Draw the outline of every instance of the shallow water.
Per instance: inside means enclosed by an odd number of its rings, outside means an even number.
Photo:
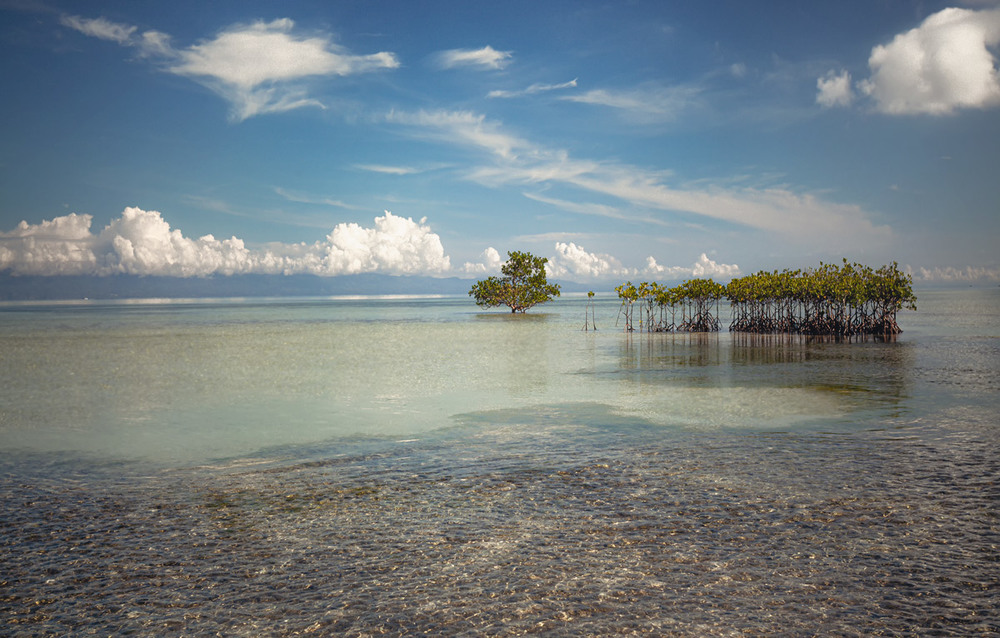
[[[837,343],[785,337],[746,338],[730,335],[626,335],[614,329],[615,302],[600,302],[597,332],[581,332],[585,299],[562,299],[526,317],[479,313],[463,299],[327,300],[5,306],[0,311],[3,368],[0,410],[0,611],[11,635],[94,633],[268,635],[478,634],[835,635],[968,634],[1000,632],[1000,520],[1000,425],[1000,297],[995,290],[921,291],[920,311],[900,316],[905,332],[894,342]]]

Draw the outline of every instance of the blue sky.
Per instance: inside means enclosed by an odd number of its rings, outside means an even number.
[[[919,280],[1000,280],[1000,73],[1000,2],[876,2],[407,2],[43,2],[0,0],[0,140],[0,269],[14,274],[131,274],[195,276],[257,272],[333,275],[363,272],[472,277],[495,271],[508,250],[527,250],[550,258],[550,274],[568,281],[595,282],[711,276],[719,280],[764,269],[808,267],[843,257],[876,266],[896,260]]]

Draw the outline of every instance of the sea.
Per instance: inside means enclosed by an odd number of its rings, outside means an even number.
[[[446,635],[451,636],[823,636],[1000,635],[1000,287],[916,289],[918,311],[901,311],[896,339],[828,339],[780,335],[625,333],[615,295],[567,295],[520,315],[479,309],[467,296],[196,299],[0,303],[0,636],[276,636]]]

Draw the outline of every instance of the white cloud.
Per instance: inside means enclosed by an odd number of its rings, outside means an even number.
[[[466,262],[463,267],[463,272],[467,274],[487,274],[499,272],[502,265],[504,263],[498,251],[492,247],[487,247],[479,257],[480,262]]]
[[[702,253],[697,261],[690,266],[679,266],[667,267],[659,265],[653,256],[647,257],[647,265],[642,274],[661,278],[667,280],[697,278],[728,279],[741,275],[740,267],[735,264],[721,264],[709,259],[706,253]]]
[[[499,123],[486,120],[485,116],[466,111],[421,111],[414,113],[391,111],[386,117],[387,121],[420,128],[431,133],[431,137],[449,142],[458,142],[482,149],[486,149],[503,158],[514,159],[517,151],[530,150],[532,146],[526,141],[501,131]]]
[[[144,56],[151,56],[168,57],[174,55],[174,51],[170,41],[170,35],[156,31],[146,31],[136,43],[142,52]]]
[[[705,253],[702,253],[699,258],[692,267],[692,276],[700,278],[704,277],[725,278],[737,277],[741,274],[740,267],[736,264],[721,264],[709,259]]]
[[[86,19],[75,16],[62,16],[61,23],[87,35],[139,49],[143,56],[166,59],[168,72],[194,79],[231,103],[230,117],[237,122],[257,115],[281,112],[308,106],[323,107],[323,103],[309,94],[305,81],[319,77],[344,76],[398,67],[399,63],[394,54],[385,51],[367,55],[354,55],[332,41],[328,34],[305,35],[295,32],[295,23],[288,18],[228,27],[210,40],[182,49],[173,48],[168,34],[149,30],[136,37],[137,27],[114,23],[103,18]]]
[[[340,200],[324,197],[315,197],[291,192],[278,186],[274,188],[275,193],[289,201],[314,205],[331,206],[339,208],[358,210],[360,207],[349,204]],[[233,214],[229,211],[222,211],[231,214]]]
[[[672,225],[668,222],[648,215],[638,215],[628,214],[615,207],[591,202],[576,202],[548,197],[535,193],[526,192],[522,194],[527,198],[554,206],[575,214],[604,217],[612,219],[666,226]]]
[[[186,238],[179,229],[171,229],[159,212],[128,207],[96,236],[90,230],[92,216],[71,214],[33,225],[23,222],[11,232],[0,233],[0,270],[20,275],[99,275],[122,274],[184,277],[257,273],[270,274],[312,274],[328,276],[374,272],[389,274],[444,274],[452,268],[439,238],[422,220],[418,222],[388,213],[374,219],[374,228],[366,228],[354,223],[339,223],[324,240],[309,244],[271,244],[261,249],[250,249],[237,237],[219,241],[210,234],[197,239]]]
[[[331,41],[328,35],[305,36],[293,33],[294,22],[288,18],[231,27],[217,35],[214,39],[177,52],[177,62],[170,67],[170,72],[194,78],[233,103],[233,119],[243,120],[258,114],[284,111],[305,106],[323,106],[318,100],[308,97],[305,90],[298,82],[310,77],[325,76],[343,76],[383,69],[397,68],[399,64],[393,53],[383,52],[367,55],[353,55]]]
[[[377,165],[365,164],[356,164],[355,168],[366,171],[385,174],[396,175],[405,175],[416,174],[422,172],[422,169],[412,167],[400,166]]]
[[[642,276],[657,280],[666,281],[695,278],[705,278],[728,279],[741,274],[737,264],[721,264],[712,260],[703,252],[697,261],[689,266],[678,266],[666,267],[659,264],[653,256],[647,257],[645,268],[630,268],[623,266],[619,260],[608,254],[592,253],[572,242],[555,242],[556,256],[551,257],[546,267],[548,275],[578,281],[620,279]]]
[[[421,111],[417,113],[392,112],[387,117],[388,121],[414,127],[417,135],[489,152],[493,162],[469,168],[468,179],[493,187],[515,184],[555,183],[572,186],[584,192],[617,198],[633,209],[647,212],[662,219],[664,214],[695,215],[771,232],[807,245],[840,249],[846,244],[856,248],[882,246],[892,239],[889,227],[875,225],[866,211],[857,206],[826,201],[813,194],[801,194],[785,188],[743,188],[702,183],[697,186],[670,186],[671,173],[625,164],[572,159],[567,152],[549,150],[506,133],[500,124],[470,112]],[[582,204],[574,212],[613,215],[613,210]]]
[[[11,232],[0,232],[0,271],[9,270],[16,274],[71,275],[93,272],[97,266],[97,260],[92,247],[94,238],[90,232],[92,216],[72,214],[30,225],[23,221]]]
[[[186,238],[179,229],[172,229],[158,211],[148,211],[135,207],[124,209],[121,217],[115,219],[97,236],[94,250],[99,263],[98,275],[120,273],[127,274],[183,277],[239,274],[259,271],[266,259],[246,248],[242,240],[235,237],[219,241],[209,234],[196,239]]]
[[[603,279],[611,277],[622,277],[629,276],[636,272],[623,267],[620,261],[612,256],[605,254],[589,253],[584,248],[573,243],[556,242],[555,246],[556,256],[550,258],[546,266],[546,271],[549,276],[580,280]]]
[[[174,52],[170,44],[170,37],[166,34],[156,31],[145,31],[140,36],[135,35],[138,30],[136,26],[112,22],[102,17],[92,19],[63,14],[60,18],[60,23],[65,26],[91,37],[114,42],[122,46],[138,48],[141,57],[152,56],[173,56]]]
[[[137,27],[112,22],[102,17],[93,19],[87,19],[79,16],[63,15],[60,19],[61,24],[89,36],[122,44],[128,44]]]
[[[646,85],[633,89],[613,91],[602,89],[595,89],[581,94],[562,97],[562,100],[614,108],[642,123],[670,121],[675,120],[681,112],[698,104],[702,89],[694,86],[668,86]]]
[[[450,270],[450,260],[445,254],[439,236],[432,232],[422,218],[418,224],[411,219],[395,216],[385,210],[385,216],[375,218],[375,228],[364,228],[355,223],[339,224],[328,236],[325,244],[317,244],[317,248],[323,255],[321,270],[315,274],[335,275],[368,272],[382,272],[390,274],[417,274],[442,273]]]
[[[817,79],[817,90],[816,103],[824,107],[849,106],[855,98],[851,85],[850,73],[845,70],[838,72],[831,70],[825,75]]]
[[[927,282],[962,282],[985,281],[995,282],[1000,281],[1000,268],[974,267],[969,266],[962,269],[952,267],[918,268],[913,275],[916,280]]]
[[[443,68],[452,68],[464,66],[480,67],[488,69],[502,69],[510,63],[513,53],[509,51],[497,51],[490,46],[486,46],[480,49],[454,49],[440,52],[436,56],[437,64]]]
[[[487,95],[488,98],[510,98],[521,97],[534,94],[576,87],[578,81],[575,79],[568,82],[557,84],[548,84],[536,83],[531,85],[525,89],[514,91],[498,90],[490,91]]]
[[[1000,104],[1000,78],[990,48],[1000,43],[1000,8],[980,11],[957,8],[947,8],[928,17],[919,27],[898,35],[888,44],[874,47],[868,62],[872,77],[860,83],[859,88],[874,100],[879,111],[891,114],[922,114],[947,115],[961,108],[984,108]]]

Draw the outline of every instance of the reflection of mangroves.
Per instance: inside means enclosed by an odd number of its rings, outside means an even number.
[[[840,266],[822,263],[818,269],[760,272],[731,280],[726,287],[709,279],[693,279],[671,288],[655,283],[642,282],[637,286],[628,281],[615,289],[622,302],[620,317],[624,315],[625,331],[642,330],[650,332],[710,332],[719,330],[719,301],[725,297],[733,308],[729,331],[762,334],[781,333],[842,336],[869,335],[894,335],[902,332],[896,321],[897,312],[903,308],[916,309],[911,276],[901,271],[895,262],[875,270],[867,266],[849,263],[845,259]]]

